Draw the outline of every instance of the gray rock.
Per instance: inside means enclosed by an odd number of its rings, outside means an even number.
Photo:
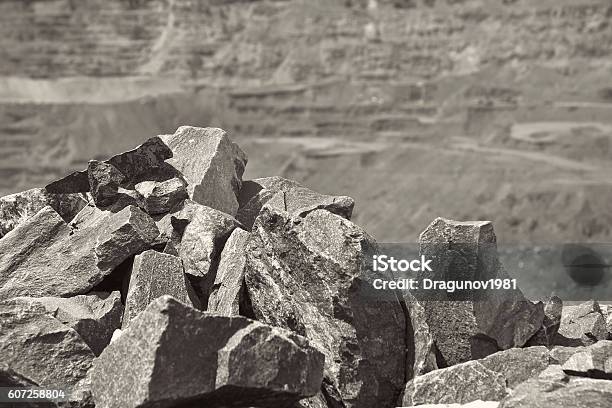
[[[170,295],[182,302],[193,305],[189,293],[193,292],[184,274],[182,262],[180,258],[152,250],[148,250],[135,257],[126,300],[126,307],[122,325],[124,330],[136,315],[144,310],[152,300],[164,295]]]
[[[572,346],[589,345],[607,338],[606,320],[601,311],[597,301],[589,301],[579,305],[571,306],[564,306],[560,326],[554,344],[566,346]]]
[[[508,397],[501,401],[499,408],[582,408],[586,407],[593,408],[607,408],[612,406],[612,382],[607,380],[585,379],[566,379],[562,381],[538,378],[530,380],[519,385]]]
[[[322,391],[326,399],[336,392],[348,407],[369,406],[387,406],[393,404],[404,383],[407,362],[405,317],[398,298],[386,301],[365,292],[369,286],[363,276],[365,259],[376,244],[364,231],[346,219],[324,210],[315,210],[301,217],[264,206],[253,228],[246,252],[245,280],[254,316],[259,320],[272,325],[287,328],[308,338],[326,354],[326,374],[327,386]]]
[[[0,364],[6,365],[20,376],[25,377],[41,386],[56,386],[70,387],[75,386],[86,374],[90,367],[95,356],[91,350],[76,331],[48,314],[45,308],[41,305],[20,303],[9,300],[0,303]]]
[[[225,245],[221,254],[214,283],[208,304],[208,311],[230,316],[240,314],[240,305],[243,301],[244,293],[244,272],[246,260],[246,247],[250,234],[242,229],[236,228],[232,233]]]
[[[125,179],[125,176],[115,167],[111,164],[94,160],[90,160],[88,166],[88,178],[93,199],[97,206],[102,207],[110,206],[116,202],[119,197],[118,191],[119,187]]]
[[[167,213],[182,201],[188,198],[187,190],[183,181],[177,178],[173,178],[168,180],[159,182],[153,181],[145,181],[140,183],[135,186],[135,190],[141,195],[141,207],[148,213],[152,215]]]
[[[81,194],[51,194],[40,188],[36,188],[27,191],[6,196],[0,198],[0,239],[18,225],[32,216],[45,207],[50,206],[63,218],[65,222],[70,222],[82,208],[87,205],[87,200],[85,196]]]
[[[22,375],[10,368],[8,364],[4,362],[0,362],[0,387],[28,387],[37,386],[37,384],[32,380]]]
[[[554,364],[562,365],[573,355],[578,352],[584,351],[585,347],[580,346],[576,347],[562,346],[554,346],[549,352],[550,357]]]
[[[422,304],[410,293],[406,290],[404,297],[407,312],[411,323],[408,328],[407,338],[414,339],[414,364],[411,370],[407,370],[406,378],[411,378],[438,369],[436,358],[436,348],[434,339],[427,322],[425,310]]]
[[[320,387],[323,369],[323,355],[298,336],[242,317],[227,317],[200,312],[167,296],[155,300],[142,313],[137,316],[119,338],[111,343],[94,363],[91,376],[93,393],[97,408],[122,407],[171,407],[189,403],[195,406],[218,407],[231,406],[287,406],[301,398],[312,396]]]
[[[506,396],[506,385],[505,378],[500,374],[488,369],[478,361],[470,361],[465,363],[431,372],[414,378],[407,383],[402,399],[402,405],[407,406],[413,406],[425,404],[465,404],[476,400],[491,401],[498,401]]]
[[[181,126],[167,142],[173,153],[173,158],[167,161],[181,173],[188,184],[187,190],[191,199],[199,203],[213,208],[231,215],[235,215],[238,208],[237,196],[240,190],[242,182],[242,177],[247,161],[245,153],[235,144],[230,140],[225,131],[217,128],[202,128],[187,126]]]
[[[120,327],[123,311],[120,292],[107,293],[99,292],[69,298],[47,297],[32,298],[28,297],[17,297],[11,301],[24,307],[38,304],[45,308],[46,312],[62,323],[75,330],[95,354],[99,355],[110,342],[114,330]]]
[[[609,313],[606,320],[606,327],[608,334],[608,339],[611,339],[612,341],[612,313]]]
[[[135,149],[128,151],[112,157],[104,162],[113,166],[121,172],[125,177],[124,181],[121,186],[127,188],[131,188],[136,184],[142,181],[149,180],[167,179],[175,176],[176,172],[172,167],[167,165],[164,161],[172,157],[172,152],[164,142],[157,136],[149,139]],[[48,184],[45,188],[48,193],[71,193],[86,192],[90,191],[90,184],[87,170],[73,173],[66,177]]]
[[[562,298],[552,295],[547,301],[544,306],[544,317],[542,326],[529,341],[526,345],[533,346],[541,345],[549,347],[554,345],[561,321],[563,306]]]
[[[191,220],[184,229],[180,241],[175,243],[177,254],[183,261],[185,271],[198,292],[203,305],[207,305],[209,296],[216,278],[216,272],[221,252],[232,231],[240,225],[234,218],[225,213],[203,205],[197,205],[185,211],[193,211],[188,216]],[[173,225],[180,228],[180,221],[175,217],[173,221]]]
[[[568,381],[568,377],[565,373],[560,365],[555,364],[549,366],[539,374],[537,378],[550,381],[557,382],[564,382]]]
[[[272,206],[277,209],[293,213],[301,213],[311,211],[315,209],[324,209],[350,220],[354,206],[354,200],[346,196],[335,196],[320,194],[305,187],[295,181],[279,177],[267,177],[244,182],[239,198],[240,209],[235,217],[250,230],[254,222],[264,205]]]
[[[83,209],[68,226],[51,207],[46,207],[0,240],[0,296],[5,298],[20,296],[54,296],[67,297],[86,293],[99,283],[127,258],[148,248],[159,234],[153,219],[136,207],[128,207],[117,213],[111,212],[88,206]]]
[[[500,350],[524,346],[542,325],[544,314],[542,303],[535,305],[524,297],[520,290],[497,290],[492,289],[478,291],[427,293],[415,292],[415,296],[420,300],[428,300],[423,302],[429,326],[440,354],[442,364],[447,366],[474,359],[481,358]],[[498,261],[496,239],[492,224],[488,222],[460,222],[438,218],[420,235],[420,254],[431,261],[432,272],[419,272],[418,279],[447,280],[468,280],[509,279],[508,275]]]
[[[498,352],[478,361],[488,369],[497,373],[502,374],[506,381],[506,386],[512,388],[521,383],[529,379],[537,376],[547,368],[551,364],[548,349],[542,346],[537,347],[515,348]]]
[[[612,380],[612,341],[604,340],[598,342],[579,351],[570,356],[562,366],[563,370],[568,374],[578,376],[589,377]]]

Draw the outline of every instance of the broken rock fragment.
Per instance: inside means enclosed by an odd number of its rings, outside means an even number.
[[[102,210],[96,207],[86,206],[69,225],[50,207],[46,207],[0,240],[0,297],[4,298],[20,296],[54,296],[67,297],[86,293],[99,283],[127,258],[150,247],[159,233],[153,220],[139,208],[130,206],[116,213]]]
[[[73,329],[51,316],[42,305],[32,304],[26,304],[16,301],[9,300],[0,303],[0,365],[6,365],[17,374],[28,379],[41,386],[74,386],[84,377],[91,366],[94,354],[78,333]]]
[[[246,260],[246,248],[249,237],[249,233],[237,227],[232,233],[225,245],[221,254],[212,292],[209,298],[207,311],[214,312],[229,316],[239,314],[241,299],[243,292],[244,271]]]
[[[349,407],[391,406],[403,388],[407,362],[406,351],[406,328],[405,317],[399,299],[387,300],[363,295],[368,283],[364,274],[364,261],[376,244],[363,230],[344,218],[325,210],[313,210],[302,217],[265,206],[254,225],[246,250],[245,280],[252,310],[257,320],[276,326],[287,328],[306,337],[326,353],[326,381],[322,391],[327,401],[335,394]]]
[[[120,327],[123,310],[120,292],[106,293],[99,292],[67,298],[49,297],[32,298],[28,297],[18,297],[10,301],[24,307],[38,305],[42,306],[48,313],[64,324],[76,331],[95,354],[99,355],[109,343],[114,330]]]
[[[506,394],[506,385],[505,378],[500,374],[488,369],[478,361],[471,361],[454,366],[433,371],[410,380],[406,386],[402,399],[402,406],[414,406],[426,404],[465,404],[476,400],[491,401],[500,401]]]
[[[570,375],[596,378],[612,380],[612,341],[604,340],[596,343],[581,350],[570,356],[568,360],[564,363],[562,367],[565,372]]]
[[[562,300],[557,296],[551,296],[546,303],[544,307],[544,317],[542,326],[534,336],[529,340],[528,345],[533,346],[541,345],[549,347],[555,343],[561,321],[563,306]]]
[[[506,381],[507,387],[512,388],[521,383],[529,379],[537,376],[551,365],[548,348],[541,346],[536,347],[516,348],[498,352],[478,361],[488,369],[503,375]]]
[[[118,169],[111,164],[95,160],[91,160],[88,165],[88,178],[93,199],[97,206],[104,207],[111,205],[118,199],[118,190],[125,177]]]
[[[246,228],[250,229],[264,205],[272,206],[278,209],[292,213],[301,213],[318,209],[324,209],[350,220],[354,206],[354,200],[346,196],[335,196],[320,194],[305,187],[295,181],[279,177],[268,177],[251,180],[244,182],[239,198],[240,208],[236,217]]]
[[[577,305],[564,306],[560,326],[555,341],[556,345],[571,346],[590,345],[600,340],[606,339],[607,335],[606,322],[599,305],[597,301],[590,301]]]
[[[83,207],[88,204],[85,196],[81,194],[55,194],[49,193],[41,188],[36,188],[27,191],[6,196],[0,198],[0,238],[45,207],[50,206],[63,218],[65,222],[70,222]]]
[[[198,311],[168,296],[163,296],[154,301],[136,317],[118,339],[114,340],[94,363],[91,375],[93,394],[97,408],[161,407],[188,406],[224,407],[229,406],[289,406],[298,400],[315,394],[321,385],[324,357],[303,338],[286,331],[241,317],[227,317]]]
[[[167,213],[180,202],[188,198],[187,190],[183,181],[177,178],[174,178],[160,182],[150,181],[145,181],[140,183],[135,186],[135,190],[141,195],[141,207],[149,214],[153,215]]]
[[[242,177],[247,161],[245,153],[235,144],[230,140],[225,131],[217,128],[203,128],[187,126],[183,126],[178,128],[172,137],[167,138],[168,145],[174,156],[167,162],[178,170],[188,184],[187,190],[191,199],[199,203],[234,216],[238,208],[237,196],[240,190],[242,182]]]
[[[439,351],[443,367],[474,359],[481,358],[500,350],[524,346],[542,325],[544,313],[542,304],[534,304],[525,298],[519,290],[496,290],[492,289],[458,293],[414,294],[418,297],[425,296],[427,301],[423,302],[429,326]],[[460,222],[438,218],[420,235],[420,254],[431,261],[431,271],[419,272],[419,279],[444,280],[470,280],[507,279],[508,275],[498,261],[496,239],[492,224],[488,222]]]
[[[144,310],[152,300],[164,295],[169,295],[186,304],[192,304],[189,294],[192,290],[189,285],[184,274],[181,259],[177,257],[152,250],[148,250],[135,257],[126,301],[126,307],[122,327],[125,328],[136,315]]]

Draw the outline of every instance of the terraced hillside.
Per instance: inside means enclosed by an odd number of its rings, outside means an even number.
[[[359,204],[353,218],[381,241],[412,240],[438,215],[456,219],[492,219],[502,242],[597,241],[612,239],[612,113],[612,6],[608,0],[230,0],[28,0],[1,0],[0,13],[0,195],[39,185],[85,165],[85,160],[124,150],[153,134],[171,133],[181,124],[224,127],[255,160],[247,168],[247,177],[279,175],[297,179],[320,191],[354,196]]]

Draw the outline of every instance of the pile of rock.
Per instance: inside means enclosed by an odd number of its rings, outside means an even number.
[[[137,148],[103,161],[91,161],[87,168],[43,188],[0,198],[0,386],[63,387],[70,391],[69,401],[57,405],[79,407],[258,407],[331,408],[486,402],[487,407],[559,406],[558,401],[575,405],[587,398],[595,406],[611,399],[612,343],[605,340],[610,330],[607,311],[595,302],[564,309],[556,297],[546,304],[529,302],[518,290],[504,294],[485,293],[471,299],[423,299],[419,293],[393,293],[383,299],[364,296],[364,265],[378,243],[350,220],[354,204],[350,197],[322,195],[280,176],[242,182],[247,156],[220,129],[180,127],[175,134],[153,137]],[[484,279],[508,276],[497,260],[495,233],[488,222],[462,223],[437,218],[421,236],[421,253],[434,260],[434,277]]]

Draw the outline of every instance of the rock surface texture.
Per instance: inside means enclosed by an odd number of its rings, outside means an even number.
[[[172,134],[150,138],[136,148],[104,160],[92,160],[88,168],[40,188],[0,198],[0,387],[66,387],[72,391],[65,401],[30,405],[80,408],[391,408],[397,406],[500,408],[612,407],[612,341],[604,339],[610,335],[609,308],[594,301],[570,306],[554,295],[544,304],[531,302],[517,289],[441,292],[374,290],[371,279],[389,277],[370,269],[371,256],[382,249],[368,233],[350,220],[355,202],[350,197],[320,194],[294,181],[278,176],[242,181],[247,157],[221,129],[184,126]],[[420,235],[420,255],[431,260],[432,270],[415,274],[422,279],[463,281],[511,278],[498,259],[495,233],[490,221],[461,222],[438,218]]]

